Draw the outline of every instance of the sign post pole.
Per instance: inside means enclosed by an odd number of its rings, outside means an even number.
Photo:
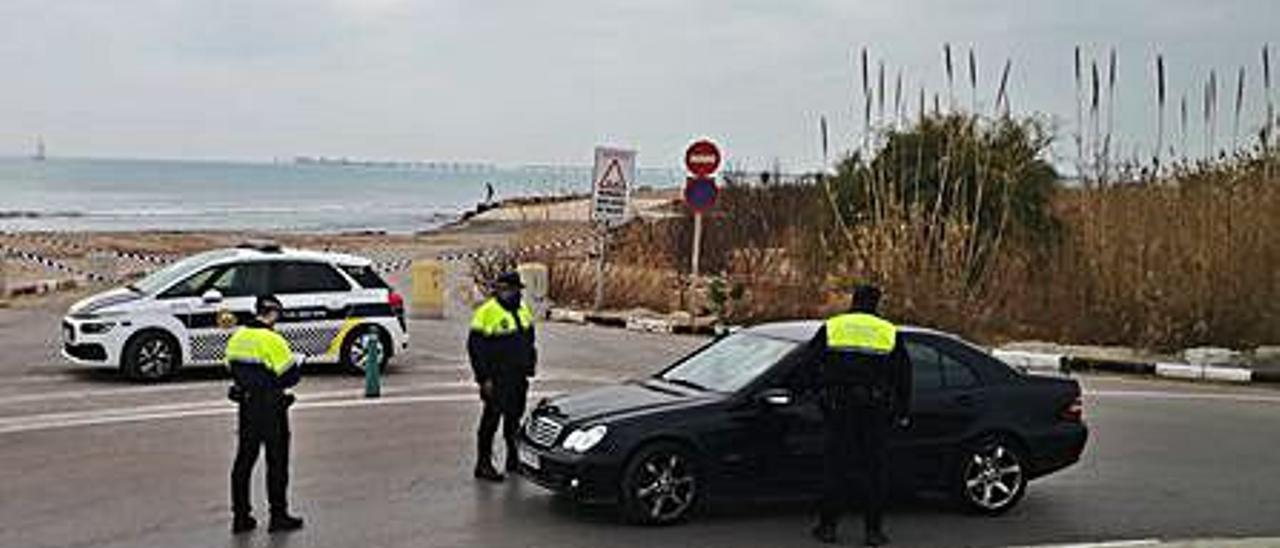
[[[700,211],[694,213],[694,225],[692,250],[691,273],[695,284],[699,275],[700,259],[700,251],[703,227],[703,215]]]
[[[597,252],[595,290],[595,294],[593,307],[593,311],[599,312],[602,309],[604,301],[604,288],[605,258],[608,242],[608,229],[604,227],[600,227],[599,239]]]

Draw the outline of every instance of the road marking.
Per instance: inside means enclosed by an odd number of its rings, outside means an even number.
[[[71,401],[79,399],[121,396],[148,396],[159,393],[179,392],[214,391],[229,384],[229,380],[211,380],[211,382],[201,382],[143,387],[131,387],[84,389],[80,391],[47,392],[0,397],[0,407],[36,402],[53,401]],[[384,393],[393,393],[433,388],[463,388],[474,387],[475,383],[468,380],[452,380],[452,382],[414,383],[383,388]],[[541,383],[556,382],[585,383],[615,383],[618,379],[608,379],[601,376],[586,376],[566,375],[534,380]],[[297,392],[302,396],[341,396],[348,393],[360,391],[360,388],[352,388],[345,391],[319,392],[313,393],[303,391]]]
[[[1098,397],[1136,398],[1186,400],[1212,400],[1251,403],[1280,403],[1280,396],[1274,396],[1259,394],[1237,394],[1202,392],[1173,392],[1130,390],[1087,390],[1082,393],[1087,396]]]
[[[160,404],[137,407],[104,409],[86,411],[62,412],[0,418],[0,435],[52,429],[234,414],[237,408],[224,399],[191,402]],[[303,399],[293,409],[303,411],[427,403],[458,403],[475,401],[477,396],[473,392],[413,395],[396,395],[432,389],[451,389],[474,386],[468,381],[425,383],[389,388],[383,392],[387,397],[372,399],[362,398],[359,388],[314,392],[299,392]],[[1087,396],[1097,397],[1169,399],[1178,400],[1209,400],[1260,403],[1280,403],[1280,396],[1248,395],[1238,394],[1108,390],[1084,392]],[[608,383],[609,379],[591,377],[547,379],[562,382]],[[1063,547],[1088,546],[1138,546],[1142,544],[1112,544],[1059,545]],[[536,390],[529,397],[543,397],[556,392],[548,390]],[[139,391],[132,389],[109,389],[97,392],[118,393],[122,390]]]
[[[0,418],[0,435],[49,429],[135,422],[191,417],[211,416],[235,413],[236,407],[223,398],[209,400],[81,411],[45,413]],[[375,399],[363,398],[361,389],[357,388],[316,392],[298,392],[303,400],[294,406],[295,410],[331,409],[419,403],[475,402],[478,398],[474,391],[459,393],[420,395],[395,395],[439,389],[474,388],[474,383],[470,381],[424,383],[387,388],[383,391],[384,397]],[[575,382],[589,384],[601,384],[615,381],[596,377],[554,377],[538,380],[538,384],[557,382]],[[543,397],[555,394],[559,391],[540,389],[530,392],[529,397]]]
[[[1141,546],[1155,546],[1162,542],[1158,539],[1139,539],[1137,540],[1131,540],[1109,541],[1086,543],[1056,544],[1045,545],[1025,546],[1021,548],[1123,548]]]
[[[54,429],[152,421],[181,418],[202,417],[236,414],[237,409],[226,400],[195,403],[138,408],[131,412],[118,412],[114,415],[101,412],[38,415],[0,420],[0,435]],[[472,393],[450,394],[388,397],[372,399],[358,398],[311,402],[300,402],[291,408],[296,411],[303,411],[365,407],[374,407],[423,403],[457,403],[476,402],[477,396]],[[528,395],[534,399],[550,395],[554,392],[534,391]]]
[[[209,381],[205,382],[184,383],[180,385],[160,386],[143,386],[52,392],[0,397],[0,406],[12,404],[64,399],[79,399],[95,397],[104,397],[122,395],[147,394],[208,389],[220,385],[225,385],[227,381]]]

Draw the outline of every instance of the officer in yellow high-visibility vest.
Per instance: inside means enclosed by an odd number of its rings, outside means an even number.
[[[882,529],[882,512],[888,493],[887,439],[894,424],[905,427],[908,423],[912,385],[911,365],[895,324],[876,316],[881,294],[875,286],[861,285],[854,288],[851,312],[830,317],[816,336],[815,343],[824,349],[820,369],[825,429],[824,487],[819,522],[812,534],[823,543],[835,543],[839,517],[852,493],[850,476],[861,476],[866,546],[878,546],[889,542]]]
[[[300,381],[300,368],[286,340],[273,330],[284,309],[276,296],[259,296],[255,305],[255,317],[233,334],[227,345],[226,360],[234,379],[228,396],[238,403],[238,447],[231,474],[233,533],[241,533],[254,529],[257,524],[251,514],[250,483],[252,472],[262,445],[266,450],[266,479],[270,512],[269,532],[301,529],[303,520],[288,514],[286,494],[288,477],[290,434],[287,410],[295,398],[286,391]]]
[[[521,291],[524,287],[517,272],[507,272],[496,279],[492,296],[474,311],[467,346],[473,372],[483,403],[483,411],[478,432],[477,462],[474,471],[476,479],[500,482],[505,477],[495,469],[492,460],[493,437],[501,420],[506,447],[506,472],[514,472],[519,468],[516,453],[516,435],[525,410],[529,380],[535,373],[537,359],[533,311],[523,301]]]

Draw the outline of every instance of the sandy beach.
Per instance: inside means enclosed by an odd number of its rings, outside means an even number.
[[[106,274],[110,278],[126,277],[152,270],[159,264],[208,249],[234,246],[249,241],[266,240],[297,248],[350,252],[367,257],[384,267],[384,272],[395,279],[407,274],[408,261],[486,250],[509,249],[524,242],[548,242],[580,239],[590,233],[590,198],[548,200],[525,198],[509,200],[466,216],[465,220],[437,229],[414,234],[359,233],[313,234],[235,230],[213,231],[50,232],[0,233],[0,246],[9,251],[9,259],[4,261],[4,280],[9,292],[38,283],[85,278],[88,273]],[[671,215],[675,191],[648,191],[638,193],[633,201],[634,214],[642,219]],[[15,307],[44,299],[39,295],[14,298]],[[582,252],[572,246],[565,249],[565,253]],[[107,285],[99,280],[94,286]]]

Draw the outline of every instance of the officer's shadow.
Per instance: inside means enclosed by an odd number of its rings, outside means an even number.
[[[274,533],[266,535],[255,532],[251,533],[234,535],[228,545],[229,548],[284,548],[290,546],[291,539],[294,535],[294,532],[278,533]]]

